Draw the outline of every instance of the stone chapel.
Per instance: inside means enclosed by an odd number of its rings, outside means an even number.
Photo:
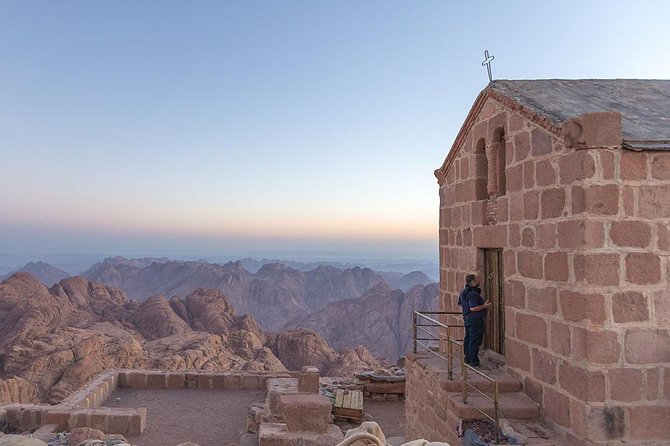
[[[492,301],[484,347],[502,356],[506,371],[518,381],[521,391],[538,405],[541,416],[564,434],[567,444],[670,444],[670,80],[495,80],[478,95],[442,166],[435,171],[439,186],[440,310],[458,312],[457,298],[468,272],[483,277],[482,294]],[[436,403],[435,383],[418,379],[411,371],[416,358],[408,354],[407,416],[413,438],[447,439],[454,426],[450,425],[449,405]]]

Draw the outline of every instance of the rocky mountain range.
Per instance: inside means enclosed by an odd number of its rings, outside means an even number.
[[[333,347],[352,347],[364,344],[375,356],[384,358],[388,361],[394,362],[411,350],[412,316],[414,310],[432,311],[438,309],[438,295],[439,287],[437,283],[426,285],[416,285],[405,293],[398,289],[393,289],[383,282],[376,285],[359,298],[343,300],[329,304],[324,309],[309,315],[296,318],[287,323],[285,329],[305,328],[317,332]]]
[[[377,284],[386,281],[383,277],[369,268],[356,267],[343,270],[330,266],[320,266],[310,271],[302,271],[277,263],[264,264],[255,274],[246,270],[239,261],[222,265],[203,262],[177,261],[155,262],[143,267],[131,264],[123,260],[108,258],[84,272],[83,276],[93,281],[122,289],[132,298],[143,301],[155,294],[184,296],[199,287],[218,289],[224,293],[231,304],[238,312],[252,315],[265,330],[278,331],[291,319],[318,311],[330,303],[345,299],[358,297]]]
[[[252,316],[237,314],[221,290],[199,288],[188,293],[184,299],[153,296],[142,303],[129,299],[123,291],[78,277],[64,279],[49,289],[30,274],[18,272],[0,283],[0,402],[58,402],[95,375],[107,368],[158,368],[174,370],[200,369],[209,370],[259,370],[278,371],[316,363],[331,374],[378,366],[370,353],[364,349],[334,351],[320,336],[308,330],[293,330],[273,335],[263,332]]]
[[[278,263],[265,263],[255,274],[246,270],[241,261],[221,265],[204,262],[147,261],[142,266],[135,261],[119,257],[105,259],[84,273],[89,279],[123,289],[130,296],[141,300],[153,294],[174,295],[187,295],[192,289],[202,286],[221,290],[235,309],[253,316],[263,328],[275,332],[282,329],[307,328],[317,331],[333,346],[353,349],[362,345],[370,349],[377,357],[393,363],[407,351],[411,332],[411,314],[414,309],[430,310],[437,309],[437,286],[424,274],[418,271],[407,274],[388,272],[376,272],[368,268],[357,267],[345,269],[321,265],[309,271],[303,271]]]

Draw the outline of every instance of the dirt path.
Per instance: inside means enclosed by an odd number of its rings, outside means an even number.
[[[240,435],[246,431],[246,420],[248,409],[253,403],[265,401],[265,390],[227,390],[223,391],[190,389],[174,390],[144,390],[120,389],[112,395],[104,405],[112,407],[147,407],[147,428],[141,436],[127,438],[132,444],[142,446],[174,446],[180,443],[190,441],[203,446],[239,446]]]
[[[364,400],[365,409],[379,425],[387,438],[392,437],[404,436],[405,418],[404,405],[404,401],[391,402],[381,401],[376,401],[369,399]]]

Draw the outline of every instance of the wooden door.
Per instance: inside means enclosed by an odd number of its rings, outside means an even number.
[[[484,287],[484,298],[490,300],[492,304],[488,311],[487,326],[484,343],[484,347],[490,349],[504,355],[504,326],[505,322],[504,311],[504,267],[501,249],[484,249],[485,264]]]

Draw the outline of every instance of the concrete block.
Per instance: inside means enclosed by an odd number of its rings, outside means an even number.
[[[109,392],[112,393],[119,387],[119,372],[115,371],[111,374],[111,376],[106,379],[109,385]]]
[[[311,432],[322,433],[326,432],[331,421],[331,417],[332,405],[330,400],[324,396],[309,394],[293,394],[280,396],[282,413],[287,424],[290,432]]]
[[[99,430],[103,432],[106,432],[108,428],[107,425],[107,415],[102,412],[96,412],[90,414],[90,422],[88,427]]]
[[[71,430],[78,427],[88,427],[89,423],[89,416],[88,412],[84,410],[79,410],[81,411],[71,412],[68,421],[68,425]]]
[[[227,389],[240,389],[242,385],[242,380],[240,375],[238,374],[227,374],[229,375],[224,375],[224,388]]]
[[[127,371],[119,371],[117,375],[117,383],[118,387],[123,388],[129,387],[128,386],[128,382],[129,372]]]
[[[146,418],[147,412],[146,407],[141,407],[137,409],[137,413],[132,415],[130,418],[129,433],[131,435],[139,435],[143,433],[146,428]]]
[[[266,388],[267,390],[266,402],[269,408],[271,414],[279,419],[283,419],[280,406],[280,397],[284,394],[293,394],[297,393],[297,385],[298,379],[294,378],[272,378],[267,380]]]
[[[290,432],[286,424],[280,423],[264,423],[260,426],[259,435],[259,446],[292,446],[296,445],[307,446],[334,446],[341,442],[344,438],[340,429],[334,425],[330,425],[326,432],[322,433],[304,432]]]
[[[250,375],[246,374],[242,376],[242,389],[253,390],[261,388],[261,381],[260,376],[256,375]]]
[[[99,387],[101,390],[101,401],[104,403],[112,392],[112,388],[108,378],[99,385]]]
[[[185,376],[185,380],[186,388],[195,388],[197,387],[198,379],[198,375],[194,373],[186,373]]]
[[[45,416],[45,422],[48,424],[54,424],[58,426],[60,430],[67,430],[68,426],[68,422],[70,415],[70,411],[62,410],[48,410]],[[3,419],[0,415],[0,421]]]
[[[213,376],[209,375],[200,374],[199,376],[198,374],[197,384],[197,388],[200,389],[212,389],[212,377]]]
[[[216,374],[212,376],[212,388],[215,389],[220,390],[225,389],[225,375],[221,374]]]
[[[166,374],[162,373],[151,373],[153,374],[148,374],[147,379],[147,388],[156,389],[162,389],[167,388],[167,378]]]
[[[319,380],[320,374],[318,368],[314,367],[303,367],[301,374],[298,379],[298,392],[311,393],[319,393]]]
[[[144,372],[130,372],[127,377],[127,387],[135,389],[145,389],[147,386],[147,374]]]
[[[42,424],[41,409],[36,406],[31,406],[21,411],[20,416],[18,417],[21,428],[30,430]]]
[[[167,382],[167,389],[182,389],[186,387],[186,379],[184,373],[169,373],[166,378]]]
[[[130,425],[130,420],[131,416],[126,414],[108,414],[107,417],[107,433],[114,434],[120,434],[125,435],[129,433]]]

